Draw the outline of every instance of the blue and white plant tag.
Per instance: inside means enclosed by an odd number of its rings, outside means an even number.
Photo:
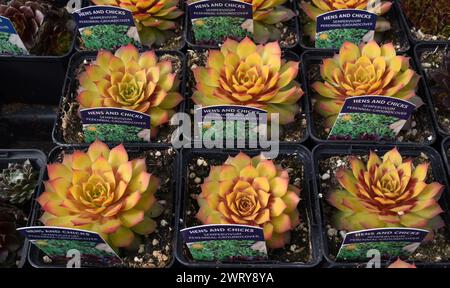
[[[47,226],[34,226],[28,227],[18,228],[17,231],[30,241],[34,245],[49,257],[51,258],[54,264],[68,264],[73,257],[79,257],[79,263],[73,263],[78,267],[106,267],[119,264],[123,261],[110,246],[102,238],[99,234],[91,231],[77,229],[57,227]]]
[[[213,43],[221,43],[228,38],[237,39],[242,39],[247,36],[252,37],[254,28],[253,25],[253,13],[252,4],[243,1],[231,0],[203,0],[188,4],[188,12],[191,20],[194,37],[196,42],[208,44]]]
[[[122,142],[150,142],[151,124],[151,117],[147,114],[127,109],[108,107],[101,107],[99,108],[89,108],[80,110],[80,114],[83,127],[85,142],[90,143],[98,139],[105,142],[121,143]]]
[[[372,95],[366,96],[358,96],[350,97],[346,99],[328,136],[329,140],[370,140],[375,141],[386,140],[390,141],[395,139],[395,138],[409,119],[417,107],[414,103],[397,98],[385,96]]]
[[[375,32],[377,18],[377,14],[369,12],[365,10],[349,9],[343,9],[325,13],[317,16],[316,25],[316,31],[315,48],[333,48],[338,49],[346,41],[354,43],[358,45],[361,43],[373,40]]]
[[[18,34],[13,24],[10,19],[2,16],[0,16],[0,54],[17,55],[29,55],[29,51],[26,48],[22,40]]]
[[[400,257],[408,257],[414,253],[423,241],[429,232],[428,230],[412,228],[379,228],[375,229],[371,229],[355,231],[347,233],[336,258],[337,261],[343,261],[348,262],[355,261],[366,261],[373,256],[374,253],[379,254],[381,259],[388,259]]]
[[[87,49],[94,50],[107,49],[112,50],[131,43],[138,47],[141,43],[138,31],[134,21],[132,12],[123,8],[111,6],[102,6],[90,6],[74,11],[73,13],[83,44]]]
[[[180,231],[185,243],[189,249],[194,260],[199,261],[225,261],[229,262],[238,261],[247,261],[266,260],[268,257],[266,243],[264,239],[264,233],[262,228],[253,226],[230,224],[216,224],[212,225],[203,225],[187,228]]]

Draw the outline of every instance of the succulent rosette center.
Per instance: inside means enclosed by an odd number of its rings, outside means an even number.
[[[401,155],[395,147],[386,153],[382,160],[372,151],[366,164],[360,159],[355,156],[350,159],[351,169],[341,168],[336,173],[336,178],[343,188],[334,190],[328,198],[329,203],[339,210],[334,217],[334,222],[337,228],[351,231],[374,228],[393,227],[421,228],[432,231],[443,226],[443,222],[439,214],[443,212],[438,202],[444,186],[436,182],[428,184],[425,182],[429,163],[422,163],[414,167],[411,159],[403,160]]]
[[[217,105],[240,105],[249,106],[265,110],[269,113],[279,113],[280,123],[285,124],[294,121],[295,115],[299,110],[297,102],[303,94],[301,87],[295,80],[299,69],[299,62],[291,61],[284,61],[281,57],[281,50],[277,42],[257,46],[250,38],[246,38],[239,43],[231,39],[226,40],[220,50],[210,50],[206,67],[198,67],[193,70],[196,83],[196,89],[193,95],[192,99],[196,104],[204,106]]]
[[[325,127],[332,127],[347,97],[373,95],[388,96],[408,100],[416,96],[415,91],[419,78],[418,74],[410,68],[409,62],[409,58],[402,56],[397,56],[394,48],[391,43],[380,46],[373,40],[359,47],[351,42],[345,42],[340,49],[339,53],[332,58],[325,58],[320,68],[320,74],[324,82],[317,81],[310,86],[319,94],[315,97],[315,110],[320,114],[326,118]]]
[[[147,172],[145,159],[138,159],[129,161],[127,152],[122,144],[110,150],[104,143],[97,141],[89,146],[88,152],[76,151],[72,154],[65,154],[62,163],[48,164],[48,171],[49,180],[45,182],[45,190],[38,200],[44,212],[40,220],[47,226],[54,226],[83,229],[97,232],[114,247],[126,247],[139,241],[134,235],[147,235],[154,231],[156,224],[151,218],[157,216],[157,212],[162,210],[154,195],[159,186],[159,179]]]
[[[297,206],[300,200],[299,196],[300,190],[296,187],[289,184],[289,177],[287,172],[274,164],[271,160],[264,159],[260,156],[252,158],[243,153],[239,153],[236,157],[229,157],[223,166],[213,166],[208,177],[201,186],[202,191],[197,200],[200,207],[197,217],[203,224],[237,224],[263,227],[264,235],[269,247],[274,248],[279,248],[290,242],[290,230],[294,229],[300,222]]]

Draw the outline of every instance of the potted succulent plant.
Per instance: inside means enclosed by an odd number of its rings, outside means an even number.
[[[71,59],[68,75],[53,133],[54,141],[60,145],[83,143],[88,140],[83,132],[82,122],[79,113],[79,109],[101,107],[118,107],[143,113],[151,116],[151,143],[168,145],[173,128],[168,125],[169,119],[178,109],[182,111],[183,107],[183,89],[185,65],[184,56],[181,52],[165,51],[147,51],[139,52],[137,48],[130,44],[119,49],[115,53],[103,50],[99,52],[77,52]],[[109,133],[104,141],[120,143],[124,139],[121,130]],[[116,72],[127,71],[120,79],[115,78]]]
[[[178,237],[176,257],[182,264],[191,267],[312,267],[320,263],[321,257],[316,224],[318,220],[316,205],[317,198],[310,193],[309,180],[309,152],[301,146],[281,148],[280,154],[274,159],[266,159],[260,151],[221,151],[194,149],[183,151],[179,188],[182,196],[179,229],[204,224],[238,224],[263,227],[265,240],[269,249],[268,260],[247,262],[237,261],[194,261],[180,235]]]
[[[441,144],[441,150],[442,156],[444,160],[445,165],[445,169],[447,173],[447,177],[448,175],[450,178],[450,170],[449,166],[450,160],[449,162],[450,152],[450,139],[449,137],[445,137],[447,138],[444,138]]]
[[[46,161],[45,155],[41,152],[37,150],[0,150],[0,254],[0,267],[5,268],[10,268],[15,267],[22,268],[26,262],[26,255],[28,248],[28,243],[15,229],[26,226],[30,223],[30,219],[33,203],[39,182],[42,178]]]
[[[268,112],[268,120],[270,120],[270,114],[275,113],[279,114],[280,132],[280,141],[287,142],[302,142],[307,139],[306,124],[306,100],[299,79],[299,57],[291,51],[282,51],[277,41],[258,45],[248,38],[246,38],[239,42],[231,39],[226,40],[219,50],[215,49],[207,50],[188,50],[187,55],[188,70],[187,79],[187,95],[190,99],[186,106],[189,113],[193,113],[194,104],[203,107],[214,105],[240,105],[262,109]],[[240,80],[239,85],[232,85],[234,76]],[[268,75],[264,74],[265,69],[269,69]],[[254,82],[245,83],[247,78]],[[231,65],[224,65],[231,62]]]
[[[391,0],[385,1],[364,0],[354,1],[318,0],[320,1],[303,0],[299,0],[300,5],[299,14],[300,26],[302,27],[300,40],[300,44],[303,49],[315,49],[316,29],[316,20],[318,15],[342,9],[350,9],[367,10],[378,15],[375,31],[375,40],[379,43],[393,43],[395,50],[401,52],[406,52],[410,48],[407,37],[404,34],[399,16],[399,12]],[[336,43],[337,47],[346,39],[337,37],[341,43]],[[350,41],[351,37],[346,38]]]
[[[100,0],[87,0],[85,6],[102,5],[114,6],[127,9],[132,11],[139,34],[142,45],[155,49],[168,50],[180,50],[185,46],[182,33],[184,22],[183,13],[184,15],[184,2],[177,0],[153,1],[149,1],[135,0],[131,1],[119,0],[112,1]],[[79,36],[77,49],[82,50],[86,50]],[[124,45],[129,43],[121,43]]]
[[[414,70],[409,57],[397,55],[392,44],[378,45],[374,40],[359,46],[349,42],[345,42],[338,53],[333,56],[334,52],[316,51],[305,52],[302,57],[302,71],[309,71],[303,74],[306,91],[311,103],[309,124],[310,134],[314,141],[318,142],[329,141],[349,141],[345,138],[327,139],[329,134],[346,99],[354,96],[371,95],[375,96],[379,95],[402,99],[414,103],[425,103],[415,110],[410,119],[410,125],[405,127],[410,129],[402,129],[396,137],[394,142],[399,143],[411,142],[429,144],[435,141],[435,133],[431,124],[427,99],[424,88],[419,76]],[[353,141],[360,142],[376,140],[380,133],[378,127],[367,127],[366,132]],[[393,142],[387,138],[378,141]]]
[[[0,74],[3,80],[2,93],[4,98],[27,101],[37,103],[57,103],[57,98],[62,86],[69,56],[73,47],[75,36],[75,24],[70,14],[62,7],[58,6],[56,2],[49,0],[30,1],[20,0],[0,1],[0,16],[9,18],[30,55],[17,54],[11,56],[11,49],[0,48]],[[2,41],[2,46],[12,42]]]
[[[415,43],[423,41],[429,42],[430,41],[436,42],[437,41],[450,41],[450,8],[447,0],[398,0],[397,4],[400,8],[401,12],[401,16],[405,25],[409,37],[412,42]]]
[[[263,44],[277,40],[282,48],[292,48],[296,46],[299,40],[298,31],[298,23],[295,18],[296,14],[296,5],[295,1],[289,0],[282,0],[278,1],[268,0],[239,0],[252,5],[253,25],[253,29],[250,34],[246,33],[232,37],[232,33],[235,33],[236,27],[231,25],[232,21],[230,18],[217,23],[211,23],[211,25],[218,25],[219,28],[212,29],[208,24],[211,20],[202,20],[200,25],[204,27],[204,34],[201,39],[196,39],[194,34],[192,21],[189,14],[186,12],[186,19],[185,40],[191,48],[215,48],[222,44],[228,37],[238,41],[248,36],[252,37],[255,42],[259,44]],[[198,0],[187,1],[187,5],[197,2]],[[211,19],[217,18],[216,22],[220,20],[220,17],[212,17]]]
[[[432,113],[437,129],[441,135],[446,136],[450,135],[450,116],[448,115],[450,102],[450,53],[447,45],[443,44],[421,43],[415,46],[415,57],[417,65],[421,69],[427,88],[433,108]]]
[[[429,231],[424,240],[416,250],[404,257],[406,261],[413,262],[418,266],[448,266],[450,244],[447,239],[448,219],[449,214],[448,205],[447,183],[439,153],[431,148],[424,146],[394,146],[352,145],[350,148],[344,145],[328,144],[320,144],[312,151],[315,165],[316,191],[320,196],[323,226],[324,255],[330,265],[341,267],[364,267],[367,263],[341,260],[336,260],[337,254],[346,233],[367,229],[392,227],[425,229]],[[384,264],[391,257],[396,256],[379,251]]]
[[[123,261],[119,266],[124,267],[159,268],[171,266],[174,260],[173,253],[173,235],[175,219],[175,196],[174,189],[176,174],[177,152],[170,148],[151,149],[137,146],[118,146],[110,148],[99,140],[88,146],[80,146],[69,148],[56,148],[51,152],[44,184],[37,199],[31,224],[81,229],[96,232],[119,254]],[[30,249],[29,260],[34,267],[65,267],[67,259],[48,257],[33,245]],[[75,174],[81,175],[80,179],[72,178]]]

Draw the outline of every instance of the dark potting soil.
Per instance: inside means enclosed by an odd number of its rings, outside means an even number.
[[[280,47],[285,48],[287,48],[295,46],[298,41],[298,36],[296,32],[295,25],[295,20],[296,22],[295,16],[294,18],[288,21],[275,24],[275,27],[279,29],[281,32],[281,36],[279,40],[278,41],[280,45]],[[195,41],[195,39],[192,39],[196,46],[197,45],[210,45],[217,46],[215,45],[220,45],[223,43],[217,43],[217,41]],[[241,39],[234,39],[237,40],[243,40]],[[192,30],[192,25],[190,29]]]
[[[175,217],[174,213],[174,204],[175,193],[172,186],[174,172],[173,167],[176,157],[175,151],[171,148],[164,150],[150,150],[139,153],[129,153],[130,159],[146,158],[147,172],[156,176],[161,180],[160,187],[155,195],[159,202],[164,208],[163,213],[158,217],[153,219],[157,222],[157,229],[152,233],[142,237],[142,241],[140,245],[131,249],[121,249],[119,255],[125,263],[118,267],[139,268],[163,268],[170,264],[172,260],[174,224]],[[63,156],[61,153],[54,162],[61,162]],[[43,256],[43,261],[47,262],[52,261],[47,256]]]
[[[185,197],[185,217],[182,222],[185,227],[190,227],[202,225],[195,216],[199,209],[196,199],[201,192],[201,185],[206,177],[208,177],[211,166],[220,166],[225,162],[218,159],[206,159],[202,157],[194,157],[188,164],[187,170],[181,173],[187,173],[186,178],[188,182]],[[309,220],[306,211],[306,201],[301,200],[298,207],[300,214],[301,224],[291,232],[291,242],[284,247],[279,249],[272,249],[268,251],[269,255],[269,260],[283,262],[299,262],[304,263],[308,262],[312,259],[309,226]],[[289,183],[298,187],[303,187],[304,179],[304,166],[294,156],[295,154],[285,154],[279,156],[273,161],[289,172],[290,179]],[[187,259],[192,259],[186,246],[184,246],[183,253]],[[299,196],[302,198],[302,191]]]
[[[375,40],[380,44],[393,43],[396,51],[406,51],[409,49],[409,45],[407,42],[403,42],[402,39],[398,38],[399,33],[403,33],[399,24],[399,20],[395,21],[389,17],[386,13],[383,17],[390,22],[391,26],[390,30],[383,32],[375,33]],[[312,48],[316,47],[315,46],[315,42],[311,40],[309,36],[304,34],[302,30],[299,31],[302,36],[302,40],[305,46]],[[300,29],[309,22],[310,18],[306,15],[300,7],[299,9]],[[312,2],[310,1],[304,1],[307,2]]]
[[[431,88],[437,84],[431,79],[430,75],[433,71],[438,70],[446,54],[446,49],[437,47],[436,50],[430,51],[425,51],[419,56],[419,60],[421,65],[427,76],[426,78],[428,87]],[[450,107],[446,107],[442,105],[441,101],[435,98],[437,96],[430,93],[434,103],[434,111],[436,112],[438,123],[441,129],[450,134]]]
[[[79,108],[79,104],[76,100],[77,91],[79,84],[77,75],[83,72],[86,66],[92,62],[87,60],[75,70],[75,75],[72,77],[75,83],[68,91],[69,95],[63,95],[62,106],[61,104],[62,113],[60,113],[58,121],[60,121],[59,129],[62,129],[62,135],[64,142],[77,144],[85,142],[83,133],[81,120],[78,113]],[[176,55],[166,54],[159,57],[159,61],[168,60],[172,61],[173,73],[176,73],[178,80],[180,80],[180,93],[182,85],[181,81],[182,77],[182,59]],[[151,142],[162,143],[169,143],[171,138],[172,132],[177,128],[167,123],[159,127],[160,128],[155,139],[151,139]]]
[[[445,41],[449,40],[445,36],[440,34],[436,35],[427,34],[420,31],[420,28],[412,27],[410,30],[412,37],[417,41]]]
[[[280,141],[293,142],[297,142],[303,139],[306,131],[307,123],[307,119],[305,111],[303,111],[301,106],[299,103],[299,110],[295,116],[294,122],[288,124],[280,127]],[[192,95],[196,84],[194,76],[192,70],[199,66],[205,66],[207,62],[208,52],[209,51],[189,50],[187,52],[187,71],[188,75],[186,85],[186,94],[189,99]],[[190,99],[187,106],[189,109],[188,113],[192,115],[193,119],[194,111],[194,104]],[[306,95],[301,96],[306,98]],[[192,129],[193,131],[193,124]]]
[[[406,129],[407,125],[400,132],[396,137],[396,141],[401,142],[424,143],[432,142],[433,138],[432,125],[429,120],[427,113],[426,103],[411,115],[410,129]],[[316,81],[323,81],[320,75],[320,64],[310,64],[307,70],[308,72],[308,83],[305,85],[309,85],[311,93],[311,97],[310,99],[312,107],[311,111],[313,128],[317,137],[320,139],[326,140],[330,131],[330,128],[324,128],[324,124],[325,118],[316,112],[314,108],[315,99],[318,95],[310,86]]]
[[[337,187],[341,187],[335,176],[336,171],[341,167],[345,167],[350,170],[349,155],[343,155],[341,156],[336,156],[319,160],[319,189],[320,193],[319,197],[322,198],[322,203],[325,227],[327,235],[328,247],[328,258],[335,259],[343,240],[343,236],[347,231],[340,231],[334,227],[330,219],[337,210],[327,202],[328,195]],[[421,244],[412,256],[406,259],[411,262],[425,262],[429,263],[448,262],[450,259],[450,243],[446,237],[448,233],[448,227],[444,227],[435,232],[434,240]],[[421,163],[429,161],[427,155],[421,152],[421,155],[412,159],[415,167]],[[435,181],[430,165],[425,183],[430,183]],[[368,159],[368,155],[359,156],[366,164]]]

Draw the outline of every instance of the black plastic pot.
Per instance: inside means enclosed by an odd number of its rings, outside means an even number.
[[[339,143],[373,143],[373,141],[367,140],[328,140],[320,137],[317,132],[314,125],[314,115],[318,115],[314,111],[311,97],[313,97],[314,93],[311,87],[311,81],[307,71],[311,71],[311,65],[321,65],[324,58],[332,57],[337,52],[322,50],[324,51],[307,51],[303,53],[301,59],[303,75],[303,84],[305,88],[306,97],[308,97],[309,106],[308,109],[309,114],[308,117],[308,124],[309,134],[313,141],[317,143],[329,143],[334,142]],[[426,95],[425,86],[423,79],[419,80],[417,95],[420,96],[424,103],[424,105],[419,108],[419,111],[426,114],[427,122],[426,122],[429,127],[431,134],[424,143],[405,142],[393,141],[378,141],[377,144],[390,144],[390,143],[398,145],[413,144],[417,144],[430,145],[434,143],[436,139],[436,133],[433,126],[430,114],[431,106]],[[413,62],[412,64],[412,69],[415,69]],[[418,114],[418,111],[414,112]]]
[[[309,107],[308,99],[306,91],[306,86],[303,80],[304,78],[303,74],[305,70],[299,68],[299,72],[296,80],[297,80],[305,94],[300,98],[298,103],[301,109],[301,114],[304,114],[306,117],[306,121],[308,121]],[[186,103],[186,108],[185,112],[191,116],[192,121],[192,125],[195,125],[191,111],[194,109],[194,104],[190,98],[192,95],[192,91],[189,87],[185,87]],[[289,61],[300,61],[300,57],[295,53],[289,50],[282,49],[282,58]],[[301,144],[305,142],[309,137],[309,129],[305,128],[303,132],[303,137],[299,140],[290,142],[286,141],[282,141],[279,143],[285,145],[294,144]],[[201,147],[197,145],[202,145],[202,143],[196,144],[201,140],[196,140],[193,134],[192,140],[194,147]],[[199,49],[195,48],[191,50],[198,52],[202,52],[207,50],[205,49]],[[245,141],[245,147],[249,147],[248,140]],[[186,81],[189,82],[189,76],[186,76]],[[189,71],[190,67],[187,67],[187,73],[191,73]],[[189,56],[185,56],[187,57],[187,62],[189,62]],[[214,50],[218,48],[213,48],[210,50]],[[280,124],[281,128],[284,127]],[[309,125],[307,122],[307,126]]]
[[[45,154],[38,150],[30,150],[8,149],[0,149],[0,170],[6,168],[9,163],[21,163],[29,159],[34,169],[40,172],[39,173],[37,184],[34,194],[31,200],[26,203],[24,207],[26,211],[24,209],[24,214],[28,216],[27,227],[32,223],[33,208],[36,196],[38,192],[38,188],[43,178],[47,161]],[[25,239],[23,246],[20,253],[20,259],[17,267],[20,268],[24,267],[27,262],[27,257],[26,257],[29,246],[29,241]]]
[[[176,237],[177,241],[176,252],[176,259],[183,265],[192,268],[292,268],[309,268],[317,266],[322,260],[322,250],[320,236],[321,232],[318,223],[320,223],[320,217],[318,207],[318,200],[312,189],[311,154],[306,148],[300,145],[285,145],[280,147],[280,155],[284,155],[288,154],[303,164],[304,182],[301,188],[301,199],[306,205],[306,217],[300,221],[308,221],[310,247],[311,251],[311,260],[307,263],[295,263],[276,261],[265,261],[235,262],[231,263],[221,262],[197,262],[191,259],[185,254],[186,248],[179,230],[186,228],[186,207],[188,204],[188,198],[191,192],[188,189],[188,163],[195,157],[201,156],[207,160],[218,159],[225,161],[228,156],[237,154],[239,150],[190,149],[183,150],[179,168],[179,181],[177,186],[180,197],[179,206],[179,223]],[[260,154],[262,150],[240,150],[252,157]]]
[[[62,96],[60,100],[59,108],[52,134],[53,142],[60,146],[68,146],[81,144],[83,143],[68,143],[63,139],[61,118],[63,111],[64,100],[69,97],[69,99],[73,99],[77,96],[72,92],[76,91],[77,77],[76,71],[85,60],[92,60],[96,58],[98,52],[92,51],[76,52],[71,58],[67,72]],[[185,94],[186,62],[184,54],[178,51],[156,51],[156,56],[167,55],[167,54],[177,56],[181,59],[182,67],[180,83],[180,93],[183,97]],[[145,145],[148,147],[168,147],[171,143],[163,143],[153,142]],[[177,111],[180,112],[184,112],[185,106],[185,99],[179,105]]]
[[[53,143],[50,141],[51,137],[51,133],[54,124],[57,106],[49,105],[31,104],[5,103],[0,98],[0,135],[4,135],[0,139],[0,147],[26,148],[31,147],[42,150],[46,153],[53,147]]]
[[[61,56],[22,56],[0,55],[0,77],[2,80],[2,90],[0,93],[1,97],[7,102],[17,102],[47,104],[58,104],[60,95],[62,89],[68,61],[73,49],[76,35],[74,31],[71,45],[67,53]]]
[[[448,151],[450,148],[450,137],[445,137],[447,138],[444,138],[441,144],[441,151],[445,167],[446,172],[448,177],[449,177],[448,179],[450,179],[450,162],[449,159]]]
[[[401,49],[397,50],[397,52],[407,52],[410,47],[409,43],[408,38],[405,34],[404,30],[405,30],[402,22],[400,18],[400,13],[397,5],[392,5],[391,9],[386,15],[389,19],[391,23],[392,27],[390,31],[382,32],[385,33],[394,33],[395,37],[398,41],[402,47]],[[309,44],[305,41],[309,36],[306,35],[304,36],[301,28],[300,29],[300,39],[299,43],[301,48],[304,50],[327,51],[332,50],[339,50],[337,49],[332,49],[316,48],[313,46],[308,46]],[[299,27],[302,27],[301,22],[302,17],[308,17],[299,6],[298,12],[299,10],[299,19],[300,25]]]
[[[168,179],[171,192],[173,195],[173,201],[169,204],[172,205],[173,216],[172,223],[170,223],[175,231],[178,231],[177,224],[178,226],[178,213],[177,204],[179,200],[179,196],[177,192],[176,181],[178,177],[178,172],[177,168],[179,161],[179,153],[175,150],[173,150],[175,154],[173,158],[172,168],[173,172],[173,178]],[[40,251],[35,245],[29,245],[28,256],[28,262],[35,268],[67,268],[63,265],[58,265],[44,262],[43,259],[44,253]],[[86,145],[73,145],[70,147],[55,147],[50,153],[48,159],[48,163],[55,163],[62,152],[71,153],[75,150],[85,150],[90,146]],[[172,149],[172,148],[157,147],[151,148],[140,145],[135,145],[129,144],[125,146],[131,160],[135,156],[146,151],[162,151]],[[40,224],[39,217],[43,214],[39,203],[35,200],[30,221],[30,226],[42,226],[42,222]],[[176,237],[176,233],[172,233],[173,239],[171,240],[172,248],[172,258],[170,263],[164,268],[169,268],[173,266],[175,262]],[[44,185],[42,181],[41,182],[37,196],[44,192]],[[44,170],[43,176],[41,179],[44,181],[48,180],[47,170]],[[153,173],[158,171],[148,171]]]
[[[218,48],[220,45],[212,45],[196,44],[193,33],[192,28],[192,22],[189,16],[188,10],[186,4],[185,15],[185,21],[184,38],[189,48],[202,49],[211,49]],[[286,22],[291,30],[296,34],[298,39],[294,45],[287,46],[281,48],[288,49],[293,49],[298,45],[300,36],[299,31],[299,25],[295,16],[294,18]],[[298,7],[297,0],[290,0],[283,4],[294,11],[294,13],[298,12]]]
[[[80,37],[78,29],[76,32],[77,34],[75,42],[75,51],[77,52],[90,51],[94,51],[92,50],[87,50],[80,47]],[[186,45],[185,39],[183,35],[179,35],[182,36],[181,39],[180,45],[178,48],[173,50],[177,51],[182,51]],[[95,5],[89,0],[82,0],[82,8]],[[179,20],[181,25],[182,25],[181,30],[181,34],[184,34],[183,29],[184,31],[183,27],[185,23],[184,17],[183,15],[179,17],[182,18]],[[184,1],[180,1],[180,5],[183,5],[179,8],[184,11]],[[154,49],[158,50],[161,48],[157,47],[149,47],[151,48],[146,47],[149,49]]]
[[[368,155],[371,150],[378,152],[379,156],[396,146],[393,145],[369,145],[357,144],[353,145],[339,144],[320,144],[313,149],[314,177],[314,187],[316,195],[322,195],[319,200],[320,204],[319,208],[323,222],[321,223],[324,258],[327,260],[327,266],[337,268],[364,268],[367,263],[357,262],[346,263],[334,261],[330,256],[328,245],[328,240],[326,224],[327,224],[326,216],[324,212],[324,205],[328,205],[323,197],[325,196],[321,190],[320,181],[321,177],[319,164],[322,159],[326,159],[335,156],[362,155]],[[402,156],[414,158],[419,156],[423,153],[428,157],[433,176],[435,180],[441,183],[445,186],[445,190],[439,202],[444,211],[442,217],[448,229],[450,229],[450,218],[448,184],[445,174],[443,164],[440,156],[438,152],[432,148],[427,146],[411,145],[397,146]],[[416,262],[417,267],[450,267],[450,262],[432,263]],[[383,268],[389,261],[382,261]],[[396,260],[392,258],[389,263]]]
[[[438,119],[438,113],[435,108],[435,101],[430,89],[430,80],[427,74],[423,68],[421,61],[421,57],[422,53],[429,51],[434,51],[437,49],[445,49],[450,52],[450,46],[449,48],[450,43],[440,42],[430,43],[426,42],[422,42],[414,46],[414,55],[416,66],[420,72],[423,78],[426,87],[425,91],[431,105],[434,109],[430,109],[433,121],[438,132],[442,137],[450,136],[450,132],[446,131],[442,126]]]
[[[405,31],[411,44],[411,46],[415,46],[416,44],[423,43],[432,43],[447,42],[448,45],[450,41],[429,41],[419,40],[412,34],[411,29],[413,26],[403,11],[401,7],[401,0],[394,0],[394,5],[398,8],[396,8],[399,12],[400,21],[401,21]]]

